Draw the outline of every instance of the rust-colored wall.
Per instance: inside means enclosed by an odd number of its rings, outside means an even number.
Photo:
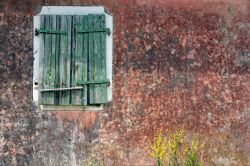
[[[246,0],[192,0],[188,1],[180,0],[109,0],[105,1],[95,0],[75,0],[13,1],[2,0],[0,4],[0,96],[0,165],[80,165],[91,158],[98,164],[113,165],[153,165],[154,161],[145,155],[145,142],[160,130],[166,131],[179,128],[183,128],[188,133],[198,133],[207,141],[203,158],[205,165],[249,165],[250,143],[250,21],[250,2]],[[38,13],[41,5],[104,5],[114,17],[114,24],[115,32],[114,37],[113,74],[113,102],[105,106],[105,110],[101,112],[43,112],[37,109],[32,103],[32,72],[33,68],[32,41],[32,16]]]

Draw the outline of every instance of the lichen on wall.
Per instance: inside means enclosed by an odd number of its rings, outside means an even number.
[[[250,161],[249,155],[250,151],[250,105],[249,100],[250,68],[250,22],[249,11],[250,3],[246,0],[235,1],[229,0],[208,0],[198,1],[166,0],[150,0],[146,1],[132,0],[80,0],[14,1],[5,0],[0,2],[0,103],[0,165],[81,165],[92,160],[99,165],[153,165],[154,161],[145,154],[145,144],[158,130],[167,131],[180,128],[191,134],[198,133],[207,141],[203,161],[207,165],[248,165]],[[97,112],[51,112],[39,110],[32,102],[32,80],[33,60],[32,43],[33,15],[38,12],[42,5],[103,5],[114,18],[113,91],[113,101],[105,106],[103,111]]]

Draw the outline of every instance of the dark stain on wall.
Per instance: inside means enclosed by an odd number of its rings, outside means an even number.
[[[0,2],[0,95],[0,165],[82,165],[88,160],[94,160],[99,166],[102,162],[106,165],[138,165],[153,164],[152,160],[147,157],[144,150],[145,142],[153,136],[159,130],[168,131],[172,129],[182,128],[189,133],[199,133],[206,141],[204,161],[206,165],[248,165],[250,149],[250,108],[249,104],[250,66],[250,20],[249,13],[250,3],[246,0],[235,1],[227,0],[192,1],[172,0],[165,1],[161,0],[148,1],[126,0],[108,0],[104,1],[94,0],[76,0],[12,1],[5,0]],[[32,102],[33,38],[33,16],[38,12],[42,5],[103,5],[114,17],[114,27],[113,82],[113,101],[105,106],[105,110],[98,112],[49,112],[39,110]]]

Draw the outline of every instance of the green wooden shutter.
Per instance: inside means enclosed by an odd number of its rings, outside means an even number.
[[[95,32],[93,33],[89,33],[89,81],[95,81],[106,80],[106,49],[105,51],[106,45],[106,32]],[[92,104],[97,104],[106,103],[107,101],[107,84],[90,84],[89,87],[89,103]],[[100,29],[105,29],[105,15],[103,14],[101,15],[88,15],[89,30],[97,31]]]
[[[42,34],[44,47],[43,58],[42,89],[41,91],[42,95],[42,104],[69,105],[92,105],[106,103],[107,101],[107,83],[108,83],[106,75],[106,40],[107,30],[105,24],[105,15],[92,15],[72,16],[49,16],[51,15],[41,16],[41,28],[37,31]]]
[[[106,36],[105,15],[95,15],[91,14],[84,16],[75,16],[74,21],[76,32],[76,43],[74,57],[74,68],[72,84],[76,86],[77,84],[85,82],[87,84],[82,84],[85,88],[81,91],[76,89],[76,93],[72,94],[72,99],[79,104],[82,99],[84,105],[88,104],[92,105],[97,104],[107,103],[107,84],[105,81],[107,80],[106,75]]]
[[[55,56],[54,52],[52,54],[52,50],[54,51],[54,49],[52,49],[52,36],[51,34],[45,34],[45,32],[43,36],[44,46],[45,50],[44,48],[43,59],[43,66],[42,83],[42,87],[45,89],[50,89],[55,87],[55,63],[54,58],[55,60]],[[42,95],[42,104],[55,104],[55,93],[50,91],[48,92],[43,92]],[[50,16],[42,16],[41,19],[41,28],[44,29],[52,29],[52,17]]]
[[[39,33],[41,33],[43,39],[42,42],[44,48],[42,60],[43,60],[42,89],[51,89],[51,91],[41,91],[42,97],[42,104],[47,104],[66,105],[70,104],[70,91],[53,91],[53,89],[58,88],[63,88],[70,87],[70,69],[71,59],[70,55],[71,49],[70,50],[71,43],[70,39],[71,33],[71,16],[66,16],[46,15],[41,17],[41,29],[38,30]]]

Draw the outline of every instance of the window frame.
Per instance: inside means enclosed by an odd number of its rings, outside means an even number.
[[[42,40],[41,35],[35,35],[35,29],[39,29],[40,27],[40,16],[43,15],[77,15],[100,14],[105,14],[106,24],[106,28],[109,28],[111,33],[109,33],[111,34],[106,36],[106,72],[107,78],[110,82],[110,84],[107,88],[107,102],[111,102],[112,100],[112,84],[113,86],[112,77],[112,65],[113,43],[113,19],[112,15],[107,14],[105,11],[104,7],[100,6],[43,6],[41,12],[33,17],[33,54],[34,58],[33,69],[33,102],[37,105],[39,105],[39,100],[41,100],[41,93],[40,91],[41,87],[40,85],[42,77],[41,76],[42,70],[39,64],[41,63],[41,54],[43,50],[43,47],[41,43]],[[68,110],[72,110],[72,108],[77,110],[82,109],[77,107],[81,107],[84,108],[88,110],[92,108],[92,107],[95,109],[93,110],[98,110],[102,108],[102,104],[99,108],[95,108],[98,106],[75,106],[74,105],[62,106],[52,105],[50,109],[49,106],[45,106],[47,107],[41,105],[41,108],[46,108],[46,110],[60,110],[60,106],[62,109],[69,108],[71,108]]]

